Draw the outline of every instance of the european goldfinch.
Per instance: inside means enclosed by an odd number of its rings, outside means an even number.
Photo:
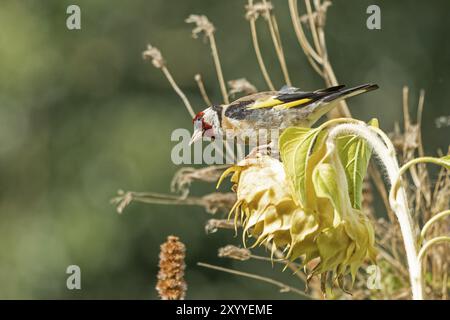
[[[212,139],[226,134],[227,138],[237,138],[238,143],[245,144],[251,135],[258,135],[260,131],[283,130],[291,126],[310,127],[324,115],[338,105],[338,101],[379,88],[376,84],[365,84],[351,88],[347,88],[343,85],[335,86],[310,92],[306,92],[294,87],[284,87],[279,91],[262,92],[242,97],[227,105],[213,105],[198,113],[193,119],[194,131],[189,144],[191,144],[205,137]]]

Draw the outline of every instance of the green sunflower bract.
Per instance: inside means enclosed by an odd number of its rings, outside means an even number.
[[[336,283],[342,287],[343,277],[350,273],[353,281],[359,268],[366,258],[375,262],[376,253],[374,232],[370,220],[361,212],[362,184],[372,152],[364,140],[352,135],[338,136],[334,142],[330,140],[327,125],[318,128],[289,128],[284,131],[279,140],[280,153],[282,161],[266,156],[246,159],[226,170],[219,181],[219,184],[228,175],[232,173],[231,180],[235,185],[237,200],[229,215],[234,215],[236,226],[239,221],[243,228],[243,241],[246,246],[248,238],[253,238],[252,247],[265,243],[270,244],[271,250],[280,249],[286,252],[286,258],[292,261],[301,258],[303,265],[316,258],[318,262],[310,275],[326,275],[331,272]],[[375,120],[370,125],[377,125]]]

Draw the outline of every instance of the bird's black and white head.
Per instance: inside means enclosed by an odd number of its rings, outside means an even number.
[[[222,134],[221,127],[221,116],[222,106],[213,106],[207,108],[201,112],[197,113],[193,120],[194,131],[190,141],[190,145],[204,137],[214,140],[218,135]]]

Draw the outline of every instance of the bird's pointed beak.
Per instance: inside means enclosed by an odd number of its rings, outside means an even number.
[[[191,145],[202,138],[203,133],[201,129],[196,129],[192,135],[191,139],[189,143],[189,147]]]

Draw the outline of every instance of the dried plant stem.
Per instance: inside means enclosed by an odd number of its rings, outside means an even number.
[[[419,252],[418,257],[419,261],[422,261],[428,249],[433,245],[444,242],[450,242],[450,237],[448,236],[439,236],[441,237],[436,237],[432,239],[425,243],[425,244],[421,249]]]
[[[418,106],[417,115],[418,135],[418,152],[420,157],[424,157],[424,152],[422,140],[422,134],[421,130],[422,116],[423,112],[425,95],[425,91],[422,89],[420,92]]]
[[[251,30],[252,40],[255,52],[259,66],[263,75],[265,81],[270,90],[275,90],[275,89],[268,73],[265,65],[262,56],[259,45],[257,34],[256,24],[256,20],[254,16],[250,16],[249,19],[250,26]],[[248,0],[248,5],[251,6],[253,5],[253,0]]]
[[[301,27],[301,23],[298,17],[297,0],[289,0],[289,6],[291,14],[291,18],[293,23],[294,30],[301,47],[303,50],[310,64],[317,73],[323,78],[325,76],[319,66],[322,60],[320,58],[308,45],[309,44],[306,39],[306,37]],[[308,53],[311,52],[311,54]]]
[[[273,262],[282,263],[287,267],[301,280],[306,284],[307,280],[304,274],[300,272],[298,272],[302,266],[298,264],[293,262],[292,262],[285,258],[284,254],[278,249],[273,250],[273,254],[276,258],[276,259],[271,258],[273,257],[256,256],[258,255],[249,254],[249,257],[252,258],[259,260],[269,261],[273,263]],[[267,250],[268,250],[272,251],[272,249],[270,243],[266,242],[263,243],[263,244]],[[234,223],[232,226],[225,225],[227,229],[235,229]]]
[[[335,75],[334,71],[330,62],[329,61],[326,46],[325,40],[324,33],[322,33],[322,37],[320,37],[322,46],[323,54],[323,65],[324,73],[323,71],[325,81],[328,86],[335,86],[339,84]],[[351,117],[351,114],[345,100],[342,100],[338,103],[340,104],[338,108],[333,109],[329,116],[330,118],[343,117]]]
[[[410,117],[409,108],[409,88],[406,86],[404,86],[402,92],[402,99],[403,103],[402,105],[403,109],[404,125],[404,132],[406,136],[411,131],[412,125]],[[415,185],[417,186],[417,193],[421,192],[421,182],[415,167],[411,167],[410,172]],[[409,143],[403,143],[403,148],[402,152],[404,161],[408,161],[413,154],[414,153],[408,152],[408,148],[410,148]],[[420,202],[421,198],[419,193],[416,197]],[[417,204],[420,206],[420,203]]]
[[[281,38],[279,30],[277,21],[275,15],[272,15],[272,22],[274,29],[276,37],[277,37],[280,50],[280,56],[282,60],[280,62],[283,74],[287,85],[292,85],[292,83],[290,79],[289,73],[284,53],[283,47],[281,42]]]
[[[421,129],[422,125],[422,116],[423,112],[425,95],[425,91],[422,89],[420,91],[417,112],[417,130],[418,134],[417,138],[418,148],[418,153],[419,157],[424,157],[425,155],[422,138],[422,133]],[[427,205],[430,206],[432,197],[432,188],[429,177],[428,173],[427,173],[425,164],[421,164],[418,166],[419,176],[424,177],[424,181],[422,185],[424,189],[423,196],[425,199]]]
[[[413,299],[418,300],[423,300],[423,285],[422,270],[420,260],[418,256],[417,244],[414,225],[409,209],[405,190],[400,185],[396,193],[390,192],[390,204],[397,217],[402,234],[407,258]],[[333,147],[335,138],[342,134],[354,134],[366,140],[369,145],[373,148],[374,152],[378,157],[386,169],[389,180],[393,184],[399,179],[400,171],[395,155],[395,151],[394,147],[387,136],[379,129],[365,125],[349,124],[342,124],[333,128],[329,135],[329,142]]]
[[[279,263],[284,263],[284,261],[280,259],[273,259],[269,257],[256,255],[252,254],[251,253],[250,258],[257,260],[260,260],[265,261]]]
[[[331,111],[330,116],[331,118],[340,117],[351,117],[351,114],[345,100],[342,100],[339,102],[340,106],[332,110]],[[333,69],[331,65],[328,60],[327,58],[324,62],[324,68],[325,72],[324,73],[329,80],[328,86],[335,86],[339,84],[336,77]]]
[[[447,300],[448,298],[448,281],[447,283],[448,276],[448,272],[446,271],[443,276],[442,283],[442,298],[443,300]],[[443,266],[443,270],[448,270],[448,262],[445,262]]]
[[[309,20],[309,24],[313,38],[314,44],[317,52],[319,56],[323,56],[322,48],[320,43],[315,21],[313,14],[310,0],[305,0],[305,3]]]
[[[161,69],[163,73],[171,85],[174,90],[177,94],[182,100],[186,108],[192,117],[194,117],[195,113],[189,101],[186,96],[178,86],[166,66],[166,63],[159,49],[149,44],[148,44],[146,50],[142,54],[144,60],[150,60],[155,68]]]
[[[306,55],[311,57],[313,60],[319,64],[323,64],[323,60],[315,51],[311,46],[307,39],[300,21],[298,9],[297,0],[289,0],[289,7],[294,28],[297,37],[300,44]]]
[[[210,100],[205,88],[202,78],[200,74],[196,74],[195,77],[194,77],[197,84],[202,97],[206,105],[210,106],[211,104],[212,106],[211,100]]]
[[[312,298],[303,292],[303,291],[280,282],[270,278],[249,273],[236,270],[204,263],[198,261],[197,265],[203,267],[232,274],[233,274],[261,281],[272,284],[280,288],[280,292],[292,292],[297,294],[305,298],[311,299]]]
[[[171,75],[167,67],[163,66],[162,65],[161,69],[164,74],[174,90],[181,99],[183,102],[186,108],[190,114],[192,118],[196,115],[189,101],[186,96],[178,86]]]
[[[211,193],[201,197],[182,197],[174,195],[149,192],[136,192],[130,191],[126,192],[119,190],[117,197],[111,199],[111,203],[116,205],[118,213],[122,213],[125,208],[133,201],[150,204],[177,205],[190,205],[203,206],[209,213],[214,213],[218,210],[228,211],[232,206],[235,201],[235,193]]]
[[[252,39],[259,66],[263,75],[265,81],[270,90],[275,90],[275,88],[272,82],[268,73],[262,57],[256,32],[256,26],[255,21],[253,18],[250,22],[252,37]]]
[[[300,272],[298,272],[300,268],[301,267],[297,264],[286,259],[283,253],[278,249],[274,250],[274,254],[278,261],[284,262],[286,265],[293,273],[295,275],[306,284],[307,280],[304,274]],[[267,249],[271,250],[268,243],[264,244]]]
[[[169,194],[165,194],[150,192],[139,192],[127,191],[120,196],[111,200],[116,202],[121,199],[129,199],[129,203],[133,201],[138,202],[152,204],[162,204],[169,205],[167,204],[176,205],[203,205],[202,197],[186,197],[182,198],[178,196]]]
[[[292,85],[286,63],[284,52],[281,41],[281,37],[278,29],[278,25],[275,17],[270,11],[267,6],[267,0],[262,1],[266,6],[266,20],[268,24],[270,33],[280,65],[285,81],[288,86]]]
[[[214,35],[212,33],[208,35],[208,36],[211,48],[211,50],[215,66],[220,88],[223,98],[223,100],[225,104],[229,104],[229,100],[227,91],[220,61],[216,44]]]
[[[209,21],[207,17],[203,15],[196,15],[192,14],[184,21],[187,23],[194,23],[195,27],[192,31],[193,38],[197,38],[199,33],[204,33],[206,36],[208,38],[215,67],[224,103],[228,104],[229,102],[228,95],[227,91],[220,61],[217,47],[214,35],[215,28],[213,24]]]
[[[423,241],[427,232],[434,223],[438,220],[450,215],[450,210],[446,210],[446,211],[441,212],[432,217],[423,227],[421,233],[421,241]]]
[[[408,276],[408,272],[400,262],[393,257],[388,252],[381,248],[378,248],[380,254],[383,259],[384,259],[398,270],[401,274],[407,278]]]
[[[437,180],[431,197],[435,199],[438,195],[438,193],[440,189],[440,187],[444,178],[447,179],[448,177],[448,173],[446,174],[444,174],[446,170],[444,167],[441,167],[440,171],[439,172]],[[448,154],[450,154],[450,148],[449,146]]]
[[[289,7],[294,29],[300,45],[312,67],[324,80],[327,86],[332,86],[339,85],[333,69],[328,59],[325,38],[323,30],[323,26],[319,26],[316,21],[321,19],[314,19],[310,2],[307,0],[305,2],[307,8],[311,30],[316,49],[314,49],[308,40],[305,33],[299,16],[297,0],[289,0]],[[329,118],[346,117],[351,117],[351,114],[345,101],[342,100],[339,107],[329,112]],[[320,3],[316,2],[316,9],[320,8]],[[325,20],[323,16],[321,20]]]
[[[411,167],[417,164],[432,163],[438,165],[440,165],[445,166],[446,164],[444,161],[438,158],[430,157],[418,157],[420,158],[415,158],[404,165],[399,169],[399,175],[395,181],[393,181],[393,184],[391,188],[391,193],[395,195],[401,183],[401,176],[407,171],[411,169]]]
[[[409,132],[410,131],[411,123],[409,109],[409,88],[408,86],[404,86],[402,90],[402,102],[404,126],[404,132],[405,134]],[[406,155],[407,153],[408,144],[404,142],[403,147],[403,152],[402,150],[403,155]],[[415,173],[414,177],[417,179],[417,175]]]

